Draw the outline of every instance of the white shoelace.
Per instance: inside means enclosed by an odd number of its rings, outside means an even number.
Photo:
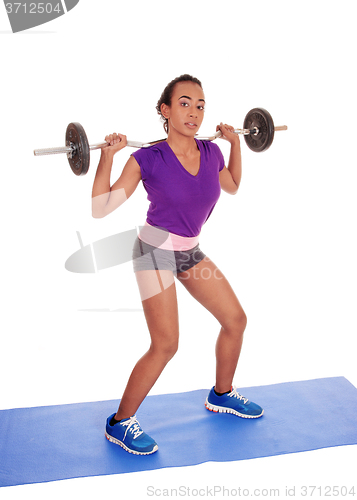
[[[234,397],[236,398],[244,401],[244,403],[245,405],[248,401],[248,399],[243,397],[243,396],[238,393],[236,388],[237,387],[233,386],[233,390],[227,395],[230,397]]]
[[[125,432],[123,440],[125,440],[126,435],[129,430],[134,435],[134,439],[138,438],[142,433],[143,435],[143,431],[140,427],[140,425],[136,418],[136,414],[120,424],[123,426],[127,426],[127,428]]]

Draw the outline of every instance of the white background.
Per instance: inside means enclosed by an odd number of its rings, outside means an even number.
[[[165,136],[154,106],[167,82],[186,71],[201,79],[208,107],[200,133],[212,134],[220,120],[241,128],[246,111],[256,106],[268,108],[277,125],[288,124],[289,131],[277,133],[272,147],[263,154],[253,154],[242,141],[243,179],[237,196],[223,194],[201,236],[201,247],[228,277],[248,316],[248,326],[235,382],[240,387],[343,375],[356,386],[356,273],[355,202],[356,169],[354,124],[356,113],[355,28],[353,2],[309,1],[223,1],[151,1],[81,0],[73,10],[56,20],[23,33],[12,34],[4,7],[0,7],[1,85],[2,104],[0,125],[2,154],[1,183],[2,244],[1,249],[3,291],[0,351],[1,409],[92,401],[120,398],[133,365],[148,347],[149,340],[131,263],[90,275],[71,274],[64,269],[65,260],[80,247],[76,232],[80,232],[84,245],[142,224],[149,204],[141,185],[128,202],[105,219],[93,220],[90,211],[90,197],[99,151],[92,152],[88,176],[75,178],[64,156],[33,157],[32,149],[63,145],[66,126],[72,120],[83,124],[91,143],[102,141],[112,130],[127,134],[129,139],[147,141]],[[356,446],[238,462],[202,464],[198,466],[6,488],[1,491],[2,498],[75,498],[79,494],[90,498],[147,497],[147,487],[163,488],[222,486],[229,488],[275,488],[296,487],[296,498],[301,485],[353,485]],[[150,394],[180,392],[211,387],[214,382],[214,346],[219,327],[215,320],[178,285],[181,334],[180,349]],[[132,149],[117,154],[112,179],[117,178]],[[217,141],[228,162],[229,144]],[[335,411],[333,400],[326,412]]]

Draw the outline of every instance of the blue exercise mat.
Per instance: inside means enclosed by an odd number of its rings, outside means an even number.
[[[118,446],[107,441],[104,435],[106,418],[117,409],[118,401],[108,401],[6,410],[0,411],[0,486],[7,486],[52,481],[72,478],[123,473],[170,467],[197,465],[209,461],[235,461],[311,450],[328,447],[357,444],[357,389],[343,377],[334,377],[307,381],[283,383],[259,387],[239,388],[239,392],[264,408],[264,416],[257,419],[243,419],[230,414],[219,414],[207,411],[204,405],[208,390],[200,390],[184,393],[148,396],[137,413],[137,417],[144,430],[156,440],[159,446],[158,452],[148,456],[137,456],[128,453]]]

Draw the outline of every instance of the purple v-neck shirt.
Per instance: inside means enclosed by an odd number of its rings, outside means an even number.
[[[150,204],[147,215],[147,223],[155,227],[163,228],[172,233],[185,237],[199,236],[202,227],[209,217],[220,196],[219,172],[224,168],[224,158],[218,146],[212,142],[195,139],[200,152],[200,167],[196,176],[189,173],[182,165],[166,141],[157,144],[147,148],[142,148],[132,154],[140,166],[143,185],[148,194]]]

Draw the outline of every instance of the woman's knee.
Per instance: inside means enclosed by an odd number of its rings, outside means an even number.
[[[225,330],[241,334],[243,334],[247,326],[247,317],[243,309],[239,308],[231,312],[229,316],[225,318],[224,324],[222,325]]]
[[[161,339],[151,343],[150,349],[152,352],[168,361],[175,355],[178,349],[178,338],[173,337],[166,339]]]

